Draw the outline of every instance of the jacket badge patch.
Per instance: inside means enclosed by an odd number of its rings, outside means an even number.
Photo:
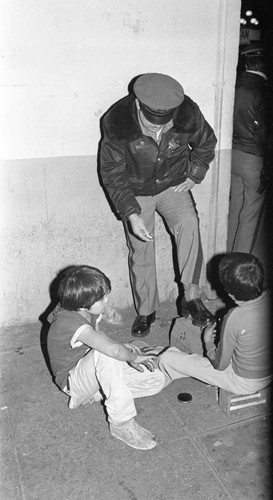
[[[170,141],[169,140],[168,148],[169,150],[174,151],[181,145],[178,143],[173,139]]]

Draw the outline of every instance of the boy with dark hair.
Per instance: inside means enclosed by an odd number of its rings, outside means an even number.
[[[51,324],[48,336],[48,352],[55,382],[61,390],[70,396],[68,408],[74,409],[83,404],[104,399],[111,434],[133,448],[144,450],[152,449],[156,444],[156,438],[147,430],[143,428],[135,421],[136,411],[133,398],[148,396],[158,393],[166,384],[166,379],[164,375],[153,363],[153,355],[142,355],[141,351],[135,344],[125,344],[114,340],[102,331],[98,331],[98,325],[106,306],[111,288],[110,280],[98,269],[88,266],[72,266],[62,278],[59,285],[58,292],[60,303],[48,319]]]
[[[264,275],[263,268],[260,262],[252,255],[238,252],[225,256],[219,264],[219,277],[226,293],[227,293],[238,301],[249,301],[257,298],[262,294]]]
[[[160,355],[159,367],[166,375],[169,381],[180,378],[189,376],[236,394],[251,394],[268,386],[272,379],[272,366],[270,352],[271,334],[270,295],[267,291],[263,292],[263,269],[257,258],[250,254],[240,253],[232,253],[223,257],[219,267],[219,276],[224,289],[237,305],[226,314],[221,328],[219,344],[215,346],[215,324],[209,326],[204,329],[204,341],[206,348],[206,358],[196,354],[189,354],[172,347]]]

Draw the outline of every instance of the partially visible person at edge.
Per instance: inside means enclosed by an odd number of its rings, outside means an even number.
[[[228,231],[227,252],[253,252],[258,234],[265,211],[265,199],[269,176],[269,172],[265,164],[265,158],[268,154],[271,107],[270,91],[267,83],[266,52],[264,44],[259,43],[248,46],[241,51],[241,55],[245,60],[245,70],[238,76],[236,84],[233,121],[232,164],[229,216],[228,221]]]
[[[159,356],[159,368],[168,377],[169,382],[184,377],[192,377],[211,385],[236,394],[252,394],[268,386],[272,380],[272,361],[271,357],[272,339],[271,296],[269,290],[263,290],[264,275],[263,268],[259,260],[251,254],[236,252],[224,256],[219,265],[219,277],[225,291],[234,302],[235,307],[228,311],[222,323],[219,342],[215,344],[215,324],[204,328],[204,341],[206,352],[206,357],[194,353],[189,354],[172,347]],[[144,351],[150,354],[157,354],[153,349]]]
[[[133,93],[125,97],[113,105],[102,120],[103,135],[100,152],[100,172],[103,184],[118,214],[123,221],[129,250],[129,269],[133,294],[137,315],[132,327],[132,336],[143,337],[149,333],[151,324],[155,321],[159,301],[156,274],[154,229],[156,211],[163,217],[176,242],[178,260],[184,291],[182,302],[182,314],[191,318],[194,324],[203,327],[213,320],[213,316],[203,304],[205,277],[205,269],[200,239],[198,219],[191,194],[192,187],[202,182],[213,158],[216,142],[214,132],[203,116],[197,104],[187,96],[179,82],[167,75],[159,73],[147,73],[138,77],[133,86]]]

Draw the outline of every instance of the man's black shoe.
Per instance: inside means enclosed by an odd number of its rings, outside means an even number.
[[[137,337],[144,337],[148,335],[150,331],[150,325],[155,321],[156,317],[156,313],[154,310],[154,312],[147,316],[143,316],[141,315],[137,316],[132,326],[132,336]]]
[[[182,315],[192,320],[193,325],[203,328],[216,321],[215,317],[204,305],[201,299],[198,298],[188,301],[187,302],[183,296],[182,303]]]

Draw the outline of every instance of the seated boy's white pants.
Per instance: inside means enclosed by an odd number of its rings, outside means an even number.
[[[251,394],[262,389],[268,385],[272,379],[272,377],[268,377],[261,379],[248,379],[240,377],[234,373],[231,363],[224,371],[217,370],[213,367],[208,358],[195,354],[190,354],[180,351],[176,347],[171,347],[162,354],[160,356],[160,361],[159,366],[161,370],[165,374],[168,379],[169,383],[174,380],[185,377],[192,377],[206,383],[236,394]]]
[[[163,373],[158,369],[151,373],[145,366],[142,373],[129,366],[126,362],[117,360],[100,353],[95,350],[91,350],[84,356],[70,372],[69,378],[70,392],[71,396],[78,398],[86,399],[91,398],[101,389],[105,397],[105,404],[108,415],[108,420],[110,423],[117,424],[128,421],[136,415],[136,411],[134,403],[134,398],[150,396],[160,392],[167,383],[167,379]]]

